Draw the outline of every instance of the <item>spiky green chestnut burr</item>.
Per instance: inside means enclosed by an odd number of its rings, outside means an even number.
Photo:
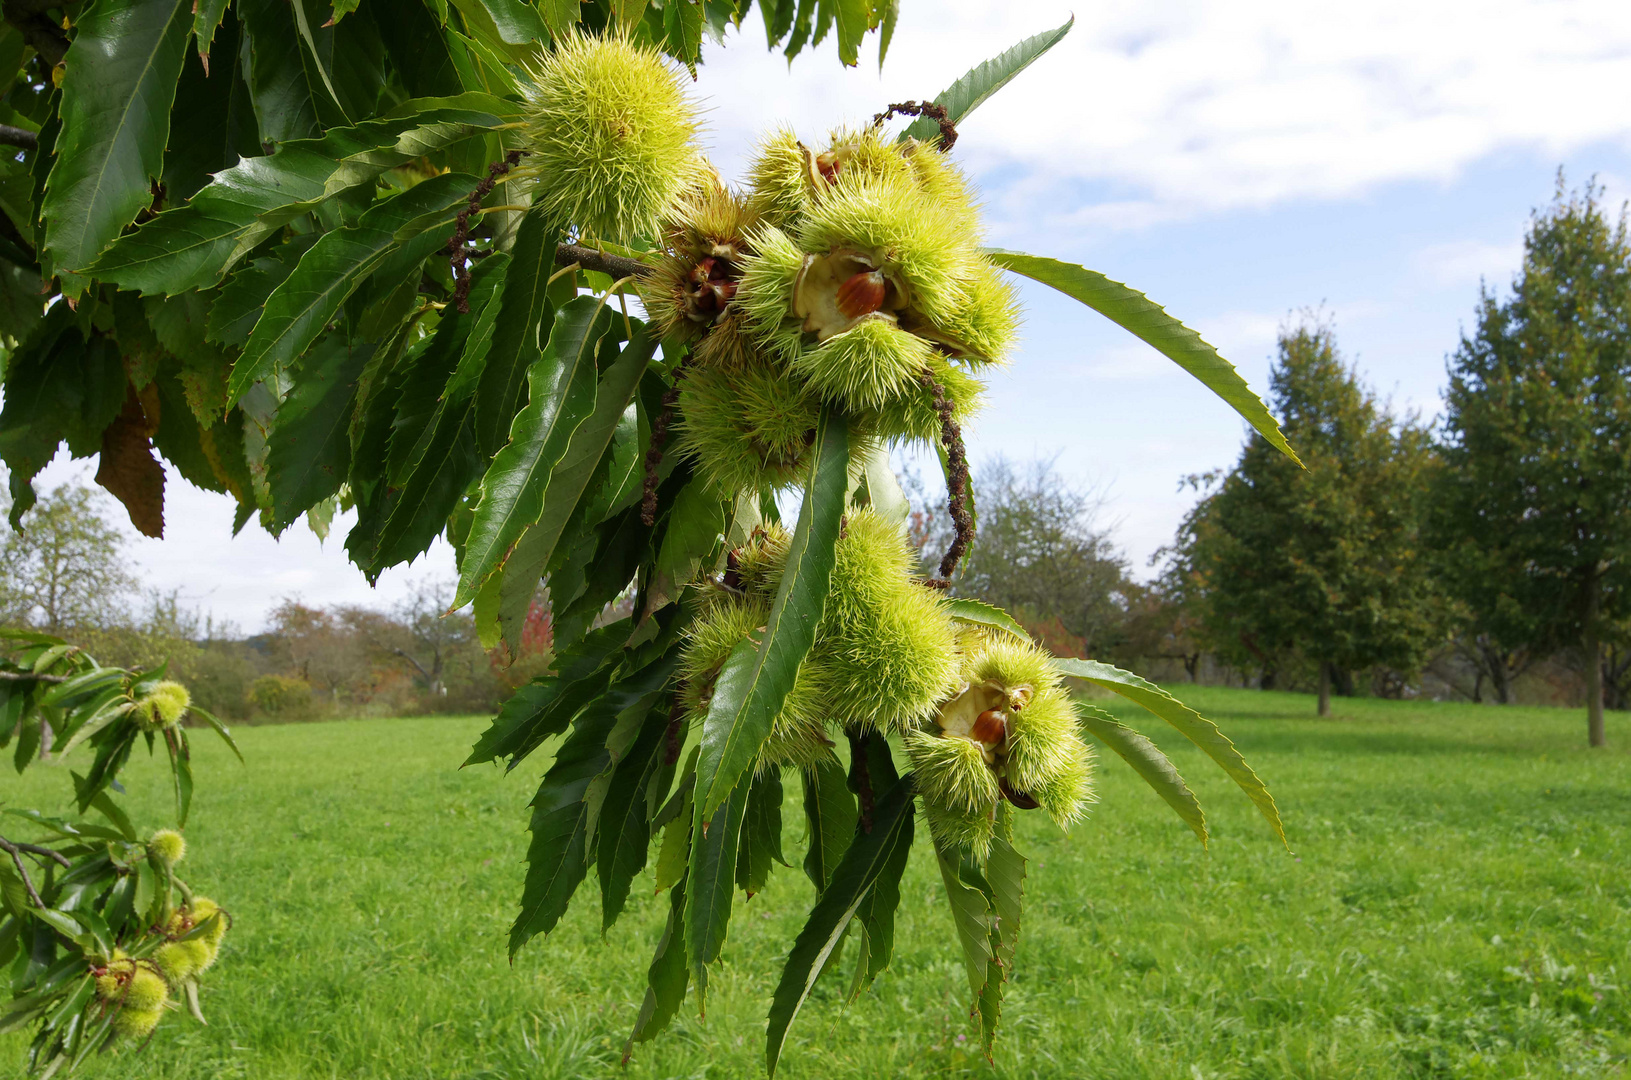
[[[935,407],[933,389],[924,385],[920,375],[878,408],[857,415],[854,429],[858,434],[893,443],[905,440],[920,440],[933,443],[940,441],[942,435],[941,418]],[[942,387],[953,407],[953,416],[963,426],[980,410],[985,384],[935,352],[926,362],[925,368],[934,382]]]
[[[967,300],[964,306],[947,314],[937,323],[914,319],[909,312],[901,320],[903,327],[935,343],[950,356],[974,366],[1005,363],[1017,343],[1020,311],[1016,292],[995,266],[983,257],[974,264],[973,272],[967,283]]]
[[[996,805],[994,801],[987,809],[972,811],[950,807],[925,799],[923,805],[925,816],[938,847],[967,849],[977,862],[982,863],[989,857],[991,845],[996,833]]]
[[[781,127],[763,139],[749,168],[749,205],[766,224],[782,229],[795,222],[805,209],[820,178],[815,169],[814,156],[789,128]]]
[[[185,854],[186,848],[185,840],[180,833],[173,830],[163,829],[155,832],[150,838],[147,844],[148,852],[164,864],[172,866],[181,861]]]
[[[906,733],[904,743],[916,780],[916,788],[927,802],[971,814],[989,812],[1001,796],[997,779],[987,761],[981,745],[971,739],[948,736],[935,731],[917,729]]]
[[[772,601],[780,583],[780,579],[791,546],[792,534],[779,524],[767,523],[755,529],[748,542],[733,551],[730,556],[731,570],[735,578],[729,584],[743,592]]]
[[[190,694],[182,684],[170,681],[161,681],[136,700],[136,714],[139,725],[145,730],[158,730],[176,725],[190,706]]]
[[[708,173],[697,144],[697,109],[687,96],[678,70],[655,49],[622,37],[564,36],[539,62],[526,93],[524,120],[525,146],[532,156],[531,168],[538,173],[533,202],[540,212],[576,228],[584,238],[626,243],[640,235],[656,237],[663,213]]]
[[[750,251],[745,238],[756,220],[740,197],[719,185],[707,184],[690,192],[673,208],[663,224],[664,251],[653,272],[639,281],[639,292],[648,314],[663,338],[675,337],[689,341],[706,336],[708,341],[732,319],[731,306],[741,276],[743,260]],[[742,351],[716,350],[714,356],[731,357]]]
[[[707,716],[718,675],[733,648],[763,627],[770,614],[770,601],[758,595],[738,596],[724,592],[713,596],[687,630],[679,670],[681,681],[680,700],[687,724],[702,724]],[[787,765],[811,765],[830,753],[830,743],[825,734],[826,673],[821,664],[808,659],[802,665],[759,753],[757,768],[766,769]]]
[[[900,528],[868,509],[849,515],[837,546],[828,594],[812,652],[828,670],[828,716],[838,724],[863,730],[906,731],[928,717],[956,685],[957,667],[954,633],[950,618],[934,594],[913,580],[917,560]]]
[[[1092,797],[1090,782],[1092,754],[1077,732],[1074,710],[1046,651],[1007,635],[976,635],[962,639],[962,690],[941,704],[935,720],[942,736],[977,744],[1003,796],[1021,810],[1042,807],[1062,827],[1081,817]]]
[[[153,952],[153,960],[162,970],[168,981],[176,986],[196,976],[210,954],[210,948],[201,938],[185,941],[166,942]]]
[[[115,1013],[111,1022],[111,1028],[118,1037],[134,1040],[146,1039],[153,1031],[164,1015],[162,1007],[141,1010],[125,1007]]]
[[[981,258],[976,242],[955,219],[912,184],[862,177],[852,184],[841,181],[812,205],[797,227],[796,239],[800,248],[818,259],[863,260],[869,264],[884,288],[868,311],[912,309],[919,317],[936,324],[967,304],[967,286]],[[796,302],[806,316],[804,329],[824,338],[843,330],[859,316],[860,296],[845,308],[842,297],[835,297],[836,316],[815,290],[842,289],[852,281],[852,275],[839,276],[835,268],[832,282],[815,270],[808,271]]]
[[[680,385],[677,451],[695,461],[701,473],[722,492],[781,489],[797,481],[812,444],[819,419],[819,402],[788,373],[759,360],[729,368],[708,366],[695,368]]]
[[[170,991],[169,984],[151,960],[122,957],[110,961],[103,974],[96,977],[96,990],[99,998],[107,1004],[138,1012],[159,1008],[168,1000]]]
[[[901,329],[893,320],[878,312],[853,323],[848,329],[797,356],[790,367],[821,396],[855,411],[883,408],[917,384],[921,373],[935,357],[933,347],[924,339]]]
[[[1004,776],[1011,791],[1028,793],[1061,828],[1083,818],[1093,798],[1091,783],[1093,752],[1078,734],[1074,709],[1066,692],[1056,687],[1045,686],[1037,690],[1028,705],[1012,714],[1005,751]]]
[[[795,359],[803,349],[804,335],[800,317],[794,313],[794,293],[806,263],[806,255],[788,234],[779,228],[766,226],[749,235],[750,255],[743,261],[742,275],[733,304],[744,333],[772,357],[785,363]]]

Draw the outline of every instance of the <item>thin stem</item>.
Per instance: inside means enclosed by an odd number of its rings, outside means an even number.
[[[558,279],[581,268],[577,262],[573,262],[563,266],[549,277],[546,282],[546,286],[551,285]],[[556,261],[558,265],[561,259],[560,250],[557,249]]]
[[[495,212],[528,212],[533,208],[529,205],[511,204],[480,208],[477,212],[477,216]]]
[[[21,858],[20,848],[0,836],[0,850],[6,851],[10,856],[23,882],[28,895],[36,907],[43,909],[47,908],[35,887]]]
[[[64,676],[27,672],[0,671],[0,681],[11,681],[16,682],[31,681],[49,683],[62,683],[68,681],[69,676]]]
[[[654,272],[655,268],[641,260],[613,255],[580,245],[562,244],[556,248],[555,262],[559,265],[574,263],[583,269],[604,273],[616,279],[646,276]]]
[[[0,144],[18,147],[24,149],[35,149],[38,145],[38,137],[35,132],[11,125],[0,124]]]
[[[20,851],[53,860],[66,869],[72,869],[72,863],[67,857],[52,849],[37,845],[25,843],[15,843],[14,846]]]

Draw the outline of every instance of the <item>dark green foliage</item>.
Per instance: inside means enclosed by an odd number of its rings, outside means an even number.
[[[1450,359],[1445,421],[1444,470],[1438,492],[1447,571],[1474,633],[1482,636],[1503,677],[1514,651],[1542,652],[1559,645],[1579,646],[1587,679],[1588,737],[1594,746],[1603,742],[1600,654],[1604,640],[1623,639],[1631,610],[1631,242],[1624,217],[1611,223],[1598,201],[1600,190],[1566,193],[1560,180],[1555,203],[1533,217],[1525,242],[1525,259],[1506,301],[1486,289],[1478,308],[1476,325]]]
[[[1340,688],[1353,670],[1381,664],[1409,674],[1417,669],[1442,633],[1442,609],[1423,550],[1426,487],[1434,462],[1426,431],[1413,421],[1391,417],[1340,359],[1331,328],[1318,324],[1283,331],[1271,379],[1272,401],[1308,466],[1304,469],[1262,440],[1251,439],[1230,474],[1186,517],[1179,539],[1176,570],[1187,596],[1200,606],[1205,640],[1219,653],[1271,673],[1305,658]]]

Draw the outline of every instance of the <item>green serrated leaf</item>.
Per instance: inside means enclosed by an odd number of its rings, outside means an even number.
[[[646,810],[645,792],[647,784],[662,762],[668,719],[668,708],[649,708],[636,740],[616,764],[601,811],[596,837],[598,846],[597,869],[601,890],[603,931],[609,930],[623,909],[634,877],[645,867],[650,843],[650,831]],[[661,677],[664,682],[673,665],[666,665]]]
[[[783,861],[781,845],[783,789],[779,769],[752,775],[742,833],[738,848],[736,883],[750,898],[764,890],[776,861]]]
[[[802,771],[803,785],[803,803],[808,832],[807,847],[803,868],[818,892],[824,891],[855,832],[858,815],[857,801],[850,791],[844,769],[835,758],[827,757]]]
[[[1055,29],[1028,38],[995,57],[976,66],[933,99],[947,110],[948,119],[958,124],[981,104],[1061,40],[1074,25],[1073,15],[1066,23]],[[901,136],[927,141],[939,139],[939,126],[934,120],[920,118],[907,127]]]
[[[1012,846],[1007,836],[1006,807],[1002,807],[998,832],[984,868],[983,884],[992,912],[992,942],[993,962],[987,967],[987,980],[978,997],[977,1008],[981,1021],[983,1049],[989,1058],[1000,1019],[1002,999],[1012,970],[1020,929],[1026,861]]]
[[[936,857],[964,959],[972,998],[977,1001],[987,982],[988,969],[994,955],[992,936],[992,915],[989,897],[982,889],[966,882],[961,871],[967,856],[960,849],[944,847],[935,843]]]
[[[614,711],[589,709],[580,713],[532,802],[531,839],[521,910],[510,932],[509,951],[512,958],[531,937],[552,931],[587,872],[586,844],[589,808],[585,795],[592,780],[610,763],[605,741],[618,716]]]
[[[321,130],[311,88],[306,75],[303,50],[292,8],[283,0],[238,0],[235,7],[248,43],[245,74],[261,140],[274,145],[319,135]]]
[[[386,256],[409,240],[428,234],[421,258],[445,244],[455,215],[466,207],[469,196],[479,182],[476,177],[447,172],[377,204],[364,213],[356,225],[328,231],[305,253],[292,273],[272,291],[240,358],[234,364],[228,389],[229,399],[235,401],[252,383],[268,380],[296,360],[322,332],[343,303]],[[411,223],[418,232],[404,236],[403,229]]]
[[[507,273],[508,257],[501,252],[487,259],[472,276],[469,315],[448,309],[427,347],[401,364],[371,414],[357,442],[364,456],[353,470],[353,495],[358,499],[359,519],[347,539],[347,554],[373,579],[387,567],[418,557],[441,532],[461,497],[478,476],[482,465],[471,430],[474,405],[472,389],[487,359],[485,330],[497,316],[498,294]],[[395,391],[395,414],[386,406]],[[381,444],[388,441],[388,450],[381,461]]]
[[[709,820],[704,818],[694,827],[687,876],[689,894],[686,915],[686,942],[692,977],[697,987],[699,1014],[706,1015],[707,965],[717,960],[725,942],[734,899],[734,879],[743,822],[751,786],[751,777],[744,777]]]
[[[565,452],[547,477],[537,521],[529,526],[513,547],[501,570],[497,618],[504,640],[513,654],[517,650],[529,606],[547,567],[556,562],[558,546],[574,519],[584,527],[579,516],[580,503],[588,499],[592,482],[628,407],[632,395],[657,345],[642,325],[635,330],[635,337],[619,352],[610,334],[601,339],[602,372],[595,392],[594,410],[572,434]],[[617,358],[605,364],[604,357],[609,353]]]
[[[893,785],[876,804],[871,832],[859,831],[846,851],[827,889],[822,892],[794,943],[773,996],[767,1031],[766,1060],[767,1075],[773,1076],[789,1029],[810,991],[835,952],[855,914],[885,873],[903,857],[896,849],[910,849],[914,826],[914,799],[910,775]]]
[[[892,958],[894,938],[894,919],[900,903],[900,885],[910,853],[912,842],[911,829],[903,831],[888,854],[873,886],[855,912],[862,928],[856,973],[850,992],[851,1001],[865,991],[888,966]]]
[[[871,11],[871,0],[823,0],[833,6],[837,32],[839,57],[844,66],[857,66],[860,45],[869,27]]]
[[[517,105],[485,94],[472,93],[450,98],[409,100],[382,118],[328,131],[321,138],[289,142],[271,156],[250,158],[216,175],[187,205],[164,212],[111,245],[86,272],[102,280],[140,291],[173,293],[214,285],[246,254],[278,229],[330,198],[374,182],[384,172],[515,120]]]
[[[824,407],[817,426],[815,446],[798,523],[767,624],[751,667],[733,670],[730,660],[720,674],[704,725],[698,778],[697,821],[707,820],[735,787],[739,777],[751,768],[811,646],[824,608],[845,501],[849,452],[848,429],[842,414]]]
[[[554,261],[558,228],[539,214],[529,214],[523,219],[510,252],[512,261],[502,296],[502,312],[477,391],[475,434],[479,453],[489,460],[502,448],[509,437],[533,368],[553,331],[551,312],[556,310],[547,293]],[[572,305],[561,302],[560,310]]]
[[[1053,259],[998,249],[985,249],[994,264],[1054,288],[1102,314],[1168,357],[1214,392],[1251,424],[1268,442],[1301,466],[1301,461],[1286,440],[1276,420],[1235,369],[1216,349],[1140,292],[1083,267]]]
[[[1209,837],[1204,813],[1197,798],[1167,756],[1146,737],[1121,723],[1108,713],[1079,700],[1075,705],[1079,722],[1089,735],[1124,759],[1155,792],[1173,808],[1183,822],[1190,826],[1205,847],[1208,843]]]
[[[193,7],[193,28],[195,44],[201,57],[209,57],[215,32],[221,22],[227,6],[227,0],[195,0]]]
[[[702,477],[695,477],[680,490],[660,525],[662,529],[661,539],[652,573],[652,583],[647,595],[647,612],[655,611],[676,600],[684,587],[694,579],[701,564],[717,550],[726,521],[727,508],[715,487]]]
[[[1183,704],[1159,687],[1131,673],[1097,661],[1077,659],[1054,658],[1053,665],[1061,674],[1085,680],[1126,697],[1167,722],[1211,757],[1248,796],[1287,847],[1289,843],[1273,797],[1233,744],[1214,724]]]
[[[272,529],[282,531],[315,503],[334,494],[346,477],[350,462],[349,419],[356,383],[371,352],[371,346],[350,346],[341,334],[334,334],[321,342],[302,358],[294,374],[289,395],[278,408],[267,451],[267,480],[271,491]]]
[[[161,176],[171,108],[182,69],[191,22],[187,0],[127,0],[118,4],[95,4],[78,17],[73,43],[66,57],[60,111],[62,126],[41,212],[45,222],[45,244],[60,271],[64,294],[77,297],[85,285],[79,274],[152,200],[151,184]]]
[[[986,626],[1004,631],[1026,641],[1032,640],[1027,631],[1006,612],[999,608],[973,599],[972,598],[942,598],[942,605],[952,618],[961,621]]]
[[[623,1058],[626,1064],[634,1043],[648,1041],[665,1029],[679,1011],[688,985],[689,973],[684,938],[684,920],[686,908],[686,883],[682,877],[675,885],[671,894],[669,914],[648,972],[648,989],[634,1027],[626,1043]]]
[[[596,348],[609,323],[604,299],[588,296],[570,302],[558,312],[546,351],[528,370],[529,403],[515,418],[509,443],[497,454],[482,481],[481,494],[466,542],[455,606],[470,602],[491,575],[501,567],[525,532],[539,521],[555,467],[565,455],[575,431],[594,412],[597,383]]]

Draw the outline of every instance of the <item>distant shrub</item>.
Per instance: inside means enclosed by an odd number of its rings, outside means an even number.
[[[260,713],[280,719],[308,719],[316,714],[316,705],[310,684],[297,677],[273,674],[260,677],[251,682],[246,696],[248,703]]]

